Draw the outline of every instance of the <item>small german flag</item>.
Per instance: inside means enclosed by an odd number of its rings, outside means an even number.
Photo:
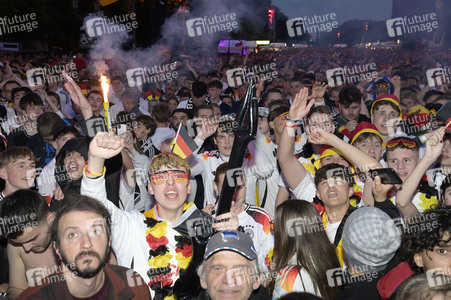
[[[173,140],[172,139],[171,146],[172,152],[178,155],[184,159],[193,153],[198,147],[194,140],[190,137],[185,127],[180,122],[179,128],[176,135]]]

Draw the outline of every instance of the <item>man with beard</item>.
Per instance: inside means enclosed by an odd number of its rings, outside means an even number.
[[[149,290],[143,279],[138,273],[123,267],[112,265],[106,263],[111,243],[111,221],[109,212],[103,205],[90,197],[78,195],[71,195],[66,197],[61,209],[57,212],[51,227],[51,231],[54,249],[63,263],[58,270],[45,278],[41,284],[30,288],[23,292],[18,299],[68,299],[79,298],[102,299],[150,299]]]

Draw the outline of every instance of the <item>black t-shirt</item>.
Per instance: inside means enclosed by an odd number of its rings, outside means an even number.
[[[10,148],[14,146],[26,146],[28,142],[31,137],[26,133],[25,128],[22,126],[17,129],[8,135],[7,142],[7,148]]]
[[[377,290],[377,282],[382,275],[378,272],[373,272],[351,278],[347,273],[344,274],[345,280],[344,288],[340,294],[337,299],[340,300],[353,300],[351,299],[359,300],[363,299],[368,300],[379,300],[381,299]]]

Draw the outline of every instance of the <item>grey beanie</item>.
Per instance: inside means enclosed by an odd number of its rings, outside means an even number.
[[[346,259],[361,271],[365,273],[383,270],[391,259],[393,258],[401,243],[401,237],[398,229],[394,221],[386,213],[379,209],[374,207],[362,207],[353,212],[346,220],[342,237],[342,244]]]

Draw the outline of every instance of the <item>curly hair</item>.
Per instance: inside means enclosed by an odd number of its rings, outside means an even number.
[[[414,258],[415,254],[421,253],[423,250],[432,251],[438,245],[444,243],[449,243],[451,240],[451,210],[448,208],[434,208],[436,209],[429,210],[420,215],[410,218],[404,231],[402,247],[403,253],[407,261],[413,270],[417,273],[423,273],[423,268],[416,265]],[[447,240],[443,240],[447,234],[448,235]]]

